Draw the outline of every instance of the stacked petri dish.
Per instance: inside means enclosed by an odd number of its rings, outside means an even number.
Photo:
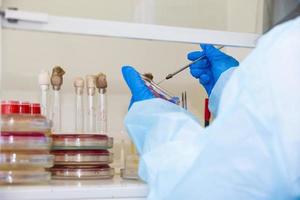
[[[49,181],[51,177],[49,172],[46,169],[53,166],[54,156],[50,154],[50,151],[52,140],[49,136],[51,128],[51,121],[40,114],[40,104],[32,104],[28,102],[8,101],[1,101],[1,116],[0,123],[1,127],[0,140],[0,184],[24,184],[41,183]]]
[[[114,169],[108,165],[113,162],[113,155],[108,151],[113,145],[113,139],[105,135],[95,134],[56,134],[52,135],[53,143],[52,150],[51,152],[54,156],[54,167],[50,169],[53,179],[72,180],[109,179],[113,177],[114,173]]]

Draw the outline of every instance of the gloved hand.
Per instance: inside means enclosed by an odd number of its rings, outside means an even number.
[[[228,69],[232,67],[235,67],[239,65],[239,62],[231,56],[227,55],[216,48],[212,45],[204,44],[202,44],[200,45],[203,51],[198,51],[192,52],[187,55],[187,58],[192,61],[193,61],[204,55],[207,57],[203,59],[190,66],[190,71],[191,75],[197,79],[199,79],[199,81],[204,87],[209,96],[215,84],[222,73]]]
[[[132,96],[129,107],[130,108],[133,103],[139,101],[150,99],[155,97],[146,85],[139,74],[133,67],[129,66],[124,66],[123,65],[122,70],[123,77],[127,84],[132,94]]]

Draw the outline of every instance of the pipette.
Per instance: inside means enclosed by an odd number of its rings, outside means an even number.
[[[167,75],[165,78],[165,79],[162,80],[157,83],[158,85],[165,81],[166,80],[173,78],[173,77],[183,71],[188,68],[192,65],[206,57],[205,55],[203,56],[201,56],[197,59],[189,63],[178,70],[172,73]],[[221,46],[217,49],[220,50],[225,47],[223,46]]]

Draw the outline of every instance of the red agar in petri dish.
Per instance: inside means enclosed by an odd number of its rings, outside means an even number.
[[[109,165],[101,165],[97,166],[55,166],[52,168],[50,170],[52,174],[52,178],[55,179],[84,179],[109,179],[113,177],[114,173],[114,169],[112,167],[111,169]]]
[[[57,150],[60,149],[104,149],[111,148],[111,143],[110,139],[107,135],[95,134],[59,134],[55,135],[52,135],[53,141],[53,149]]]
[[[112,162],[113,160],[112,155],[113,154],[106,150],[55,150],[50,152],[55,156],[55,165],[95,165],[108,164]]]

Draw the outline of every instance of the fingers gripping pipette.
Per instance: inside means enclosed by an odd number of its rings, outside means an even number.
[[[183,71],[188,68],[192,65],[206,57],[205,55],[203,56],[201,56],[197,59],[189,63],[178,70],[172,73],[167,75],[164,79],[158,82],[158,84],[160,84],[166,80],[173,78],[173,77]],[[221,46],[217,49],[220,50],[225,47],[223,46]]]

